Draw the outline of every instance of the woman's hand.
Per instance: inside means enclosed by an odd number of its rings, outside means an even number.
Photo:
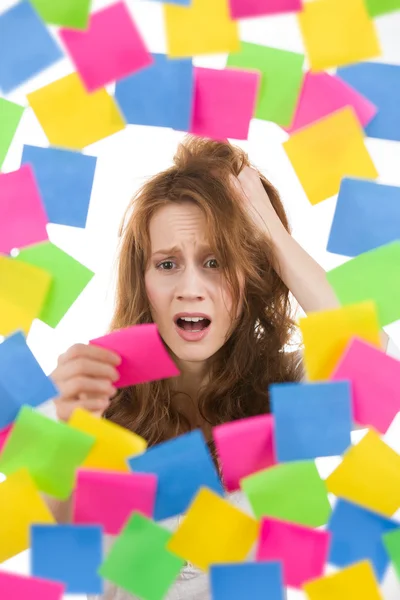
[[[60,420],[67,421],[76,407],[81,407],[100,417],[108,406],[110,400],[117,391],[113,384],[120,377],[116,368],[122,361],[119,356],[108,350],[93,345],[77,344],[70,348],[67,352],[59,357],[58,365],[51,377],[60,392],[60,396],[55,401],[57,415]]]

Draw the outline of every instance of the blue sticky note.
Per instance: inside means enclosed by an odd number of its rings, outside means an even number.
[[[305,383],[287,383],[270,385],[271,405],[275,420],[275,441],[277,458],[279,462],[284,462],[315,459],[315,458],[340,455],[351,445],[351,428],[352,424],[351,393],[350,383],[346,381],[337,382]]]
[[[180,6],[189,6],[191,5],[193,0],[154,0],[152,1],[160,2],[166,4],[172,4]]]
[[[284,600],[285,597],[283,583],[282,567],[280,562],[269,562],[226,564],[215,564],[210,567],[210,584],[212,600],[243,600],[244,598],[254,600]]]
[[[0,429],[4,428],[15,420],[20,409],[24,405],[35,407],[58,395],[58,391],[49,377],[46,376],[28,346],[24,336],[21,332],[17,332],[7,338],[0,346]]]
[[[115,97],[127,123],[150,126],[167,127],[185,131],[189,129],[191,122],[193,91],[193,67],[191,59],[170,59],[164,54],[153,54],[154,63],[150,66],[116,83]]]
[[[383,542],[382,535],[388,532],[399,528],[399,524],[385,517],[339,498],[334,508],[326,530],[331,531],[331,538],[330,553],[328,562],[338,567],[345,567],[362,560],[369,560],[374,568],[377,579],[382,580],[390,560]]]
[[[158,475],[158,485],[155,506],[154,519],[159,521],[185,512],[201,486],[206,486],[218,494],[223,495],[224,491],[203,435],[198,429],[191,432],[152,447],[143,454],[129,459],[129,464],[133,472],[152,473]]]
[[[31,574],[36,577],[63,582],[66,586],[65,594],[101,594],[103,590],[103,580],[97,573],[103,559],[102,540],[102,527],[95,525],[31,525]]]
[[[63,57],[63,53],[49,32],[30,2],[22,1],[0,15],[0,89],[5,93],[9,93],[23,83],[58,61]]]
[[[327,251],[353,257],[396,240],[400,239],[400,187],[384,185],[371,181],[348,178],[344,178],[341,184],[328,242]]]
[[[72,151],[53,148],[46,148],[24,145],[22,159],[22,164],[28,163],[32,166],[47,213],[50,222],[58,224],[85,228],[96,166],[97,158]]]
[[[400,90],[400,65],[393,65],[374,62],[365,62],[346,67],[341,68],[337,70],[337,75],[374,103],[378,107],[378,112],[365,129],[367,136],[371,137],[396,141],[400,141],[400,110],[399,106]]]

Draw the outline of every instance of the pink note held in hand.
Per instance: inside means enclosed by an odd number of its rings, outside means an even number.
[[[0,598],[6,600],[62,600],[65,587],[62,583],[47,580],[35,577],[23,576],[6,572],[0,572]]]
[[[229,0],[231,17],[234,19],[238,19],[256,17],[267,15],[300,11],[302,7],[302,0]]]
[[[180,372],[168,353],[159,334],[156,324],[142,324],[114,331],[102,337],[92,340],[91,344],[111,350],[121,357],[121,363],[118,368],[120,379],[114,384],[120,388],[147,382],[178,376]]]

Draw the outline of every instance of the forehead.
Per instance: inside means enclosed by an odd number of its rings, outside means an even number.
[[[158,210],[153,216],[150,222],[149,229],[151,247],[153,252],[159,249],[185,245],[191,243],[206,244],[208,240],[206,222],[205,216],[201,209],[192,202],[184,202],[177,204],[173,203],[167,204]]]

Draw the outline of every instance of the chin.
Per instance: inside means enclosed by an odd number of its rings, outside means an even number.
[[[179,361],[192,362],[202,362],[206,361],[210,358],[217,352],[219,348],[212,348],[208,345],[203,345],[200,343],[180,343],[176,344],[173,344],[169,346],[171,350],[176,357]]]

